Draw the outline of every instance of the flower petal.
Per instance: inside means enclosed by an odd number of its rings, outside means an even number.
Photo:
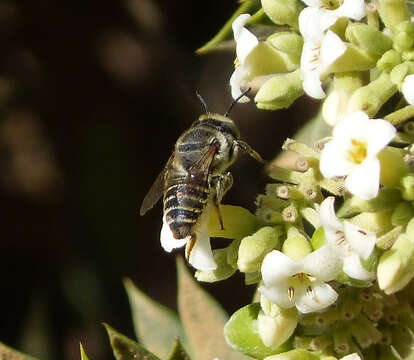
[[[394,138],[396,134],[396,130],[394,126],[386,120],[380,119],[373,119],[368,121],[366,128],[367,133],[367,151],[368,149],[367,157],[373,157],[377,155],[381,150],[385,148],[390,141]],[[373,133],[376,136],[372,136]]]
[[[338,122],[333,131],[333,138],[340,138],[350,139],[355,138],[360,139],[361,135],[360,134],[365,132],[360,129],[365,128],[365,124],[370,120],[368,116],[365,112],[359,110],[348,114],[340,121]],[[372,136],[371,132],[369,135]]]
[[[160,237],[161,245],[165,251],[170,252],[175,248],[179,248],[183,246],[187,243],[188,239],[188,237],[187,237],[183,239],[175,239],[171,230],[167,222],[166,223],[165,214],[163,217],[163,224]]]
[[[295,306],[294,296],[292,299],[289,298],[288,293],[289,286],[287,282],[283,282],[285,283],[280,283],[276,286],[273,287],[261,286],[258,289],[261,294],[266,297],[269,301],[274,303],[283,308],[291,308]]]
[[[360,280],[366,280],[373,279],[376,275],[372,272],[367,271],[362,265],[360,259],[359,255],[355,253],[355,254],[348,256],[344,258],[343,270],[349,277]]]
[[[342,41],[340,37],[330,30],[328,30],[322,41],[320,51],[320,55],[321,67],[320,72],[322,73],[326,71],[332,63],[336,61],[338,58],[344,54],[347,48],[346,44]]]
[[[244,27],[245,23],[248,21],[251,16],[248,14],[241,14],[233,21],[232,26],[235,42],[236,40],[236,52],[238,60],[242,63],[244,62],[247,56],[259,42],[256,36]]]
[[[318,281],[316,281],[311,284],[312,290],[308,289],[298,296],[296,302],[296,306],[299,311],[303,313],[309,313],[319,311],[324,309],[334,303],[338,299],[338,294],[333,290],[331,286],[325,283]]]
[[[244,79],[244,72],[243,68],[240,66],[235,69],[230,79],[231,92],[233,99],[237,99],[238,97],[242,95],[241,87]],[[244,96],[237,101],[240,103],[245,103],[250,101],[250,99],[246,96]]]
[[[406,100],[410,105],[414,105],[414,74],[410,74],[412,75],[407,75],[404,79],[403,83],[402,84],[402,92]]]
[[[377,196],[379,188],[380,172],[380,163],[378,159],[367,159],[355,168],[348,176],[345,181],[345,185],[348,190],[354,195],[364,200],[369,200],[374,198]]]
[[[324,227],[326,240],[330,243],[334,243],[337,237],[338,236],[334,236],[337,231],[343,232],[343,227],[342,223],[336,216],[334,208],[334,204],[335,198],[332,196],[327,197],[321,204],[319,208],[319,217],[321,225]]]
[[[341,360],[361,360],[360,356],[356,353],[352,353],[354,354],[350,354],[345,356],[340,359]]]
[[[342,268],[342,259],[339,255],[337,251],[335,246],[329,244],[322,247],[311,253],[303,260],[304,268],[304,272],[310,275],[315,277],[319,280],[324,281],[330,281],[336,278]]]
[[[322,87],[322,84],[320,80],[320,74],[315,71],[310,71],[312,72],[303,73],[303,89],[306,93],[308,95],[316,99],[321,99],[325,97],[325,93]]]
[[[366,6],[364,0],[344,0],[341,6],[333,11],[338,17],[345,17],[350,18],[356,20],[361,20],[366,14]]]
[[[277,284],[286,282],[286,279],[293,275],[297,274],[303,270],[303,264],[296,262],[281,252],[277,250],[273,250],[265,256],[261,268],[262,276],[265,286],[270,287],[274,286]]]
[[[277,327],[276,323],[275,318],[267,315],[262,312],[264,311],[260,311],[258,315],[257,322],[259,335],[264,345],[268,347],[272,346],[275,340],[275,338]]]
[[[348,242],[352,248],[358,255],[364,259],[367,259],[371,254],[375,246],[377,240],[376,233],[363,229],[356,225],[348,221],[344,221],[344,231],[345,237]]]
[[[355,168],[355,164],[348,160],[347,155],[347,147],[342,143],[344,142],[335,138],[327,143],[325,145],[322,151],[320,159],[320,170],[323,176],[327,178],[330,178],[338,176],[344,176],[348,174]]]
[[[305,42],[309,41],[315,44],[320,44],[324,35],[325,30],[327,29],[335,23],[338,17],[331,11],[324,9],[313,7],[307,7],[300,12],[298,20],[300,32],[304,38]]]

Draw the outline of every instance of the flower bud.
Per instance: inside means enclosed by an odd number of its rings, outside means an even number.
[[[406,225],[414,216],[414,209],[410,203],[406,202],[401,202],[395,209],[392,215],[391,220],[392,225],[397,226],[402,225]]]
[[[296,71],[289,73],[275,75],[265,82],[260,88],[255,97],[256,104],[259,109],[270,110],[276,110],[289,107],[293,102],[303,94],[302,81],[300,70],[296,70]]]
[[[298,0],[261,0],[262,6],[267,16],[275,23],[279,25],[289,25],[298,30],[298,20],[299,14],[304,7]]]
[[[298,229],[293,226],[290,226],[287,232],[287,239],[283,242],[282,252],[295,261],[300,261],[306,257],[306,256],[312,252],[312,249],[310,243],[302,233]]]
[[[238,267],[241,272],[253,272],[259,270],[264,257],[269,252],[275,248],[280,246],[280,242],[281,228],[267,226],[260,229],[253,235],[243,238],[240,245],[238,253]]]
[[[392,39],[383,33],[371,26],[361,23],[352,23],[347,26],[345,34],[346,39],[355,45],[374,53],[380,56],[393,47],[393,43]]]
[[[402,59],[401,60],[401,56],[396,50],[392,49],[384,53],[377,63],[377,67],[382,70],[387,72],[391,72],[394,67],[401,63]]]
[[[413,45],[414,41],[414,24],[410,21],[406,21],[400,23],[395,26],[395,33],[393,45],[394,49],[400,52],[406,51],[411,49]]]
[[[384,210],[386,211],[370,212],[365,212],[358,215],[349,220],[350,222],[362,228],[376,233],[377,234],[383,234],[391,230],[392,228],[391,220],[392,210]]]
[[[227,248],[219,249],[213,250],[213,255],[216,265],[217,263],[217,269],[210,271],[206,271],[196,270],[195,276],[198,281],[207,282],[214,282],[226,279],[233,275],[235,273],[236,269],[231,266],[227,261]]]
[[[378,158],[380,161],[380,183],[390,188],[395,188],[399,187],[402,176],[403,177],[408,173],[409,169],[404,159],[405,152],[399,148],[391,147],[386,147],[378,154]]]
[[[406,0],[377,0],[378,9],[380,16],[386,27],[390,28],[394,32],[397,25],[401,23],[410,19],[410,13],[408,9]]]
[[[414,199],[414,174],[410,173],[401,178],[401,191],[403,199],[404,199],[408,201],[413,201]]]
[[[401,89],[402,84],[406,76],[411,74],[414,73],[414,62],[408,61],[406,61],[394,67],[390,74],[390,78],[392,83],[396,85],[397,85],[398,89]]]
[[[344,54],[337,59],[329,68],[327,72],[340,72],[361,71],[368,70],[374,67],[380,56],[380,55],[361,48],[350,43],[347,43],[347,48]]]
[[[282,32],[277,32],[269,36],[265,41],[279,51],[285,54],[289,59],[289,61],[299,66],[302,50],[303,44],[303,40],[302,36],[301,36],[296,33],[290,32],[286,32],[280,31]]]
[[[349,100],[348,109],[349,112],[357,111],[358,110],[362,110],[372,117],[376,114],[381,107],[397,90],[396,86],[392,83],[390,79],[390,75],[384,72],[376,79],[367,85],[356,90]]]

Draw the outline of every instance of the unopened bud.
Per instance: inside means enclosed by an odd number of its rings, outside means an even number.
[[[306,256],[312,252],[311,246],[309,242],[306,238],[298,229],[293,226],[290,226],[287,232],[287,239],[283,242],[282,252],[295,261],[300,261],[306,257]]]
[[[402,59],[400,54],[396,51],[396,50],[392,49],[384,53],[377,63],[377,67],[384,71],[389,72],[387,73],[391,72],[394,67],[401,63]]]
[[[388,50],[392,48],[393,43],[392,39],[380,31],[371,26],[361,23],[352,23],[347,26],[345,34],[346,39],[356,45],[362,48],[377,54],[381,56]]]
[[[298,20],[299,14],[304,7],[298,0],[261,0],[262,6],[266,14],[275,24],[282,25],[289,25],[297,29],[298,29]]]

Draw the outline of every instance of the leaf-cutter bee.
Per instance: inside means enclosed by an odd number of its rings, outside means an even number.
[[[245,142],[239,139],[240,135],[237,126],[228,116],[232,107],[247,91],[234,101],[224,115],[214,114],[208,112],[206,104],[199,94],[198,95],[207,113],[202,115],[178,138],[173,151],[164,168],[156,179],[142,203],[140,214],[143,215],[163,196],[164,213],[163,218],[163,228],[161,232],[161,243],[165,250],[170,251],[174,248],[186,245],[186,258],[196,268],[204,270],[210,270],[215,268],[215,263],[206,252],[211,255],[211,249],[206,227],[206,215],[211,207],[215,208],[222,230],[224,226],[219,208],[220,201],[226,192],[231,188],[233,181],[231,173],[226,171],[235,160],[240,150],[248,154],[257,160],[263,163],[262,157]],[[197,244],[203,249],[195,256],[191,255]]]

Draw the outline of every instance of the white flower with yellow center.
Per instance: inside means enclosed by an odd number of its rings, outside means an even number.
[[[337,124],[333,130],[333,138],[323,148],[320,159],[320,170],[323,176],[327,178],[346,176],[345,185],[348,190],[354,195],[362,199],[367,200],[371,199],[377,196],[380,183],[380,163],[377,157],[378,153],[395,137],[396,131],[394,127],[388,122],[382,119],[370,119],[363,111],[357,111],[346,115]]]
[[[243,66],[247,57],[251,52],[259,43],[259,42],[256,36],[244,27],[245,24],[252,15],[247,14],[241,14],[232,22],[232,27],[236,44],[236,53],[237,57],[235,70],[230,78],[230,82],[232,97],[235,99],[242,95],[241,87],[243,86],[245,81],[249,75],[248,71]],[[237,101],[240,102],[248,102],[249,100],[248,96],[244,96]]]
[[[348,221],[340,221],[336,216],[334,209],[334,202],[335,198],[331,196],[325,199],[320,206],[319,211],[320,222],[324,229],[325,237],[327,243],[326,247],[330,248],[332,252],[342,259],[342,268],[345,274],[355,279],[362,280],[374,279],[375,274],[366,270],[362,265],[361,258],[366,259],[370,256],[375,246],[377,239],[375,233],[364,229]]]
[[[291,308],[295,306],[302,313],[308,313],[322,310],[334,303],[338,296],[331,286],[325,283],[334,279],[338,273],[338,268],[340,265],[338,257],[332,255],[324,246],[306,256],[302,261],[295,261],[286,255],[279,251],[275,250],[267,254],[263,261],[261,269],[263,285],[259,287],[259,291],[270,301],[283,308]]]

